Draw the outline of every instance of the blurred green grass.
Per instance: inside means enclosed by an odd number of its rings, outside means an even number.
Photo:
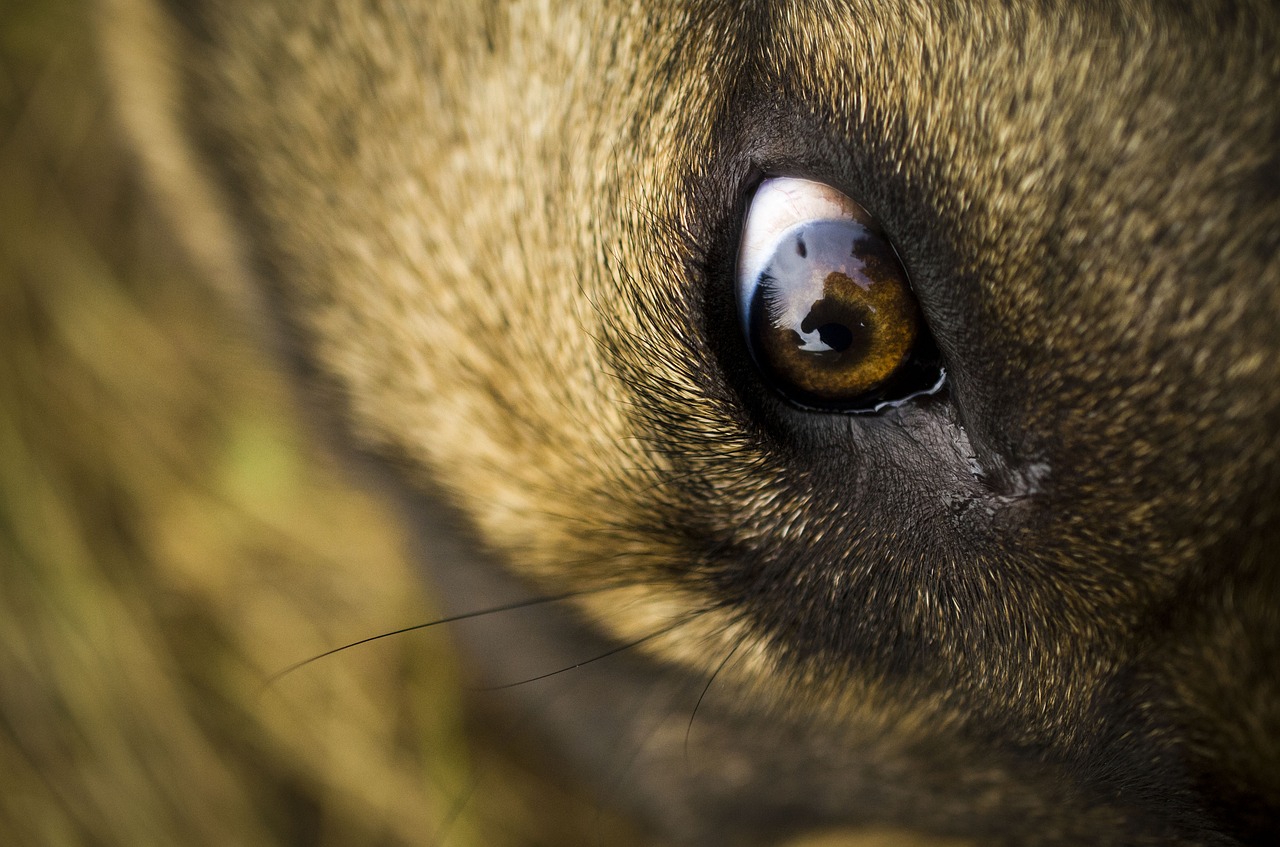
[[[8,2],[0,5],[0,843],[11,845],[114,844],[432,844],[446,827],[448,845],[481,843],[472,807],[453,815],[473,782],[447,640],[437,633],[389,640],[327,658],[262,689],[269,674],[337,644],[431,617],[386,505],[350,485],[338,463],[308,439],[280,376],[230,309],[194,277],[148,205],[110,121],[105,88],[96,71],[86,2]]]

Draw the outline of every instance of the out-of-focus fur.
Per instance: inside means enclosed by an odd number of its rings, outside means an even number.
[[[125,124],[198,261],[233,289],[248,279],[282,323],[313,394],[356,445],[388,462],[449,604],[461,611],[497,602],[523,585],[576,597],[468,640],[481,683],[504,683],[520,654],[544,656],[548,669],[635,643],[556,700],[523,686],[489,698],[498,724],[522,721],[541,702],[528,736],[590,785],[624,772],[623,789],[601,794],[658,839],[740,844],[871,825],[1023,843],[1265,843],[1280,803],[1280,579],[1275,564],[1280,496],[1280,263],[1280,18],[1265,3],[1026,5],[947,3],[558,5],[393,3],[117,3],[104,4],[105,49]],[[949,369],[947,396],[875,417],[824,416],[783,405],[755,376],[733,326],[731,268],[752,180],[773,172],[806,176],[838,185],[879,217],[901,254]],[[672,709],[671,699],[715,685],[720,702]]]

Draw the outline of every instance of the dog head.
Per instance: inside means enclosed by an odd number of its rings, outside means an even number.
[[[939,829],[1019,833],[1027,840],[1262,838],[1280,797],[1280,586],[1273,549],[1280,540],[1280,108],[1280,17],[1264,3],[1026,5],[993,3],[687,4],[553,9],[534,4],[449,10],[432,3],[170,3],[165,11],[122,0],[107,28],[127,114],[171,204],[180,200],[221,269],[260,281],[294,337],[313,382],[359,444],[389,459],[407,487],[442,491],[475,536],[478,555],[547,590],[584,592],[572,602],[609,638],[639,645],[650,661],[740,689],[759,725],[821,728],[848,746],[839,767],[865,774],[833,789],[855,819],[926,820]],[[796,178],[853,199],[908,281],[909,323],[943,381],[863,409],[814,401],[753,345],[740,291],[744,224],[765,189]]]

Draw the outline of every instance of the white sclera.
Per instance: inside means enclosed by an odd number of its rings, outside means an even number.
[[[855,221],[865,224],[870,223],[870,217],[864,209],[844,194],[828,185],[804,179],[780,177],[768,179],[761,183],[752,199],[744,225],[737,262],[737,298],[743,327],[749,325],[749,308],[760,276],[776,251],[780,239],[796,225],[821,221]]]

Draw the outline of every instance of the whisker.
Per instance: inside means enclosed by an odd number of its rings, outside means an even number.
[[[596,806],[594,821],[595,837],[592,842],[592,847],[603,847],[606,843],[602,826],[603,816],[606,808],[616,808],[623,804],[625,783],[633,767],[646,748],[654,740],[658,727],[663,724],[672,708],[679,691],[663,691],[658,685],[643,690],[622,722],[623,726],[636,726],[633,743],[627,745],[628,753],[622,754],[623,747],[620,738],[614,749],[620,754],[614,757],[616,763],[598,796],[600,801]],[[661,706],[651,710],[652,716],[645,728],[641,729],[638,717],[653,704],[654,699],[659,693],[665,696]]]
[[[690,715],[684,739],[684,757],[687,764],[689,752],[689,743],[693,724],[702,702],[709,691],[714,681],[731,660],[743,643],[742,639],[739,639],[710,675],[698,698]]]
[[[461,817],[463,811],[470,802],[481,779],[481,773],[478,767],[473,773],[466,787],[453,801],[448,812],[442,820],[438,830],[431,842],[434,847],[443,847],[457,822]]]
[[[409,626],[360,639],[331,649],[292,664],[268,677],[263,684],[263,689],[269,688],[285,676],[314,662],[348,649],[394,636],[438,626],[543,604],[557,602],[591,593],[623,587],[619,585],[601,587],[567,592],[561,594],[541,596],[437,619],[427,622]]]
[[[691,622],[707,610],[699,610],[686,617],[640,638],[571,665],[518,681],[491,686],[471,687],[467,690],[482,692],[502,690],[538,681],[564,673],[604,659],[635,647],[657,638]]]

